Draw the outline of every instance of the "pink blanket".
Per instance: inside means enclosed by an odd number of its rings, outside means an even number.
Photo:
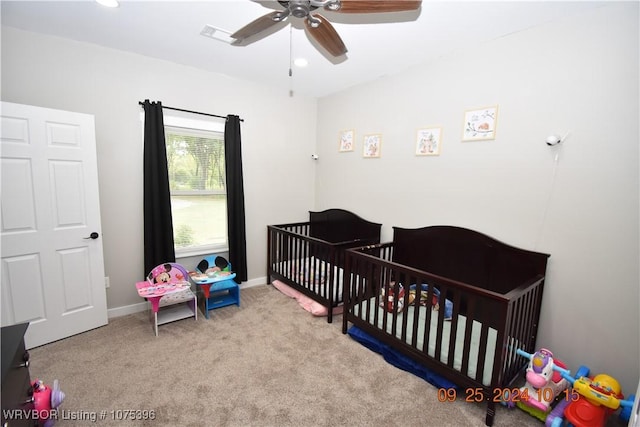
[[[275,279],[272,284],[275,287],[284,294],[292,298],[296,299],[300,306],[315,316],[327,316],[328,312],[328,309],[300,292],[292,288],[286,284]],[[341,314],[343,307],[342,305],[333,308],[333,314]]]

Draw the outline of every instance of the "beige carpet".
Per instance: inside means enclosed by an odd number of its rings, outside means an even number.
[[[67,396],[61,407],[65,419],[58,421],[57,426],[322,426],[483,426],[486,406],[468,403],[461,399],[452,403],[438,402],[436,388],[423,380],[387,364],[382,358],[341,333],[341,316],[336,317],[333,324],[327,324],[325,318],[315,318],[271,286],[258,286],[241,291],[241,307],[231,306],[211,311],[209,321],[199,314],[198,321],[186,319],[159,327],[159,336],[155,338],[147,312],[112,319],[107,326],[31,350],[31,376],[51,385],[56,377]],[[541,422],[517,409],[512,410],[498,406],[495,426],[543,426]],[[154,420],[120,420],[128,409],[137,417],[153,412]],[[95,423],[87,419],[94,415],[98,417]]]

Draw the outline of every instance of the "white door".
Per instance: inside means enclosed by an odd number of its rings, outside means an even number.
[[[1,326],[30,322],[24,341],[28,349],[35,347],[107,324],[106,298],[98,187],[94,119],[91,115],[2,102],[0,135],[1,205],[0,255],[1,285]]]

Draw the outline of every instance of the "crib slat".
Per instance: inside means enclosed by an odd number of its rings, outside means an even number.
[[[449,355],[455,355],[456,349],[456,345],[457,329],[458,325],[457,316],[455,317],[452,316],[450,331],[450,336],[454,339],[450,339],[449,348]],[[459,292],[455,291],[454,304],[454,308],[460,304],[460,296]],[[442,297],[440,304],[440,310],[446,310],[446,297]],[[448,295],[447,288],[441,286],[441,295]],[[454,357],[450,357],[449,363],[449,367],[453,368]],[[463,351],[463,354],[467,354],[468,352]],[[463,368],[462,372],[467,372]]]
[[[475,299],[472,298],[468,300],[467,304],[465,328],[463,355],[461,370],[465,375],[468,375],[469,363],[469,353],[471,346],[471,336],[473,324],[473,319],[475,316],[475,307],[476,303]],[[456,323],[458,319],[455,319]]]
[[[484,376],[485,362],[485,358],[487,346],[488,328],[484,323],[481,328],[480,341],[476,371],[476,380],[481,381]],[[494,358],[496,355],[494,352]]]

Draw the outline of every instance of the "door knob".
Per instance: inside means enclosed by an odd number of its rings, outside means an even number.
[[[83,239],[96,239],[100,236],[99,235],[97,232],[93,232],[88,236],[90,237],[86,237]]]

